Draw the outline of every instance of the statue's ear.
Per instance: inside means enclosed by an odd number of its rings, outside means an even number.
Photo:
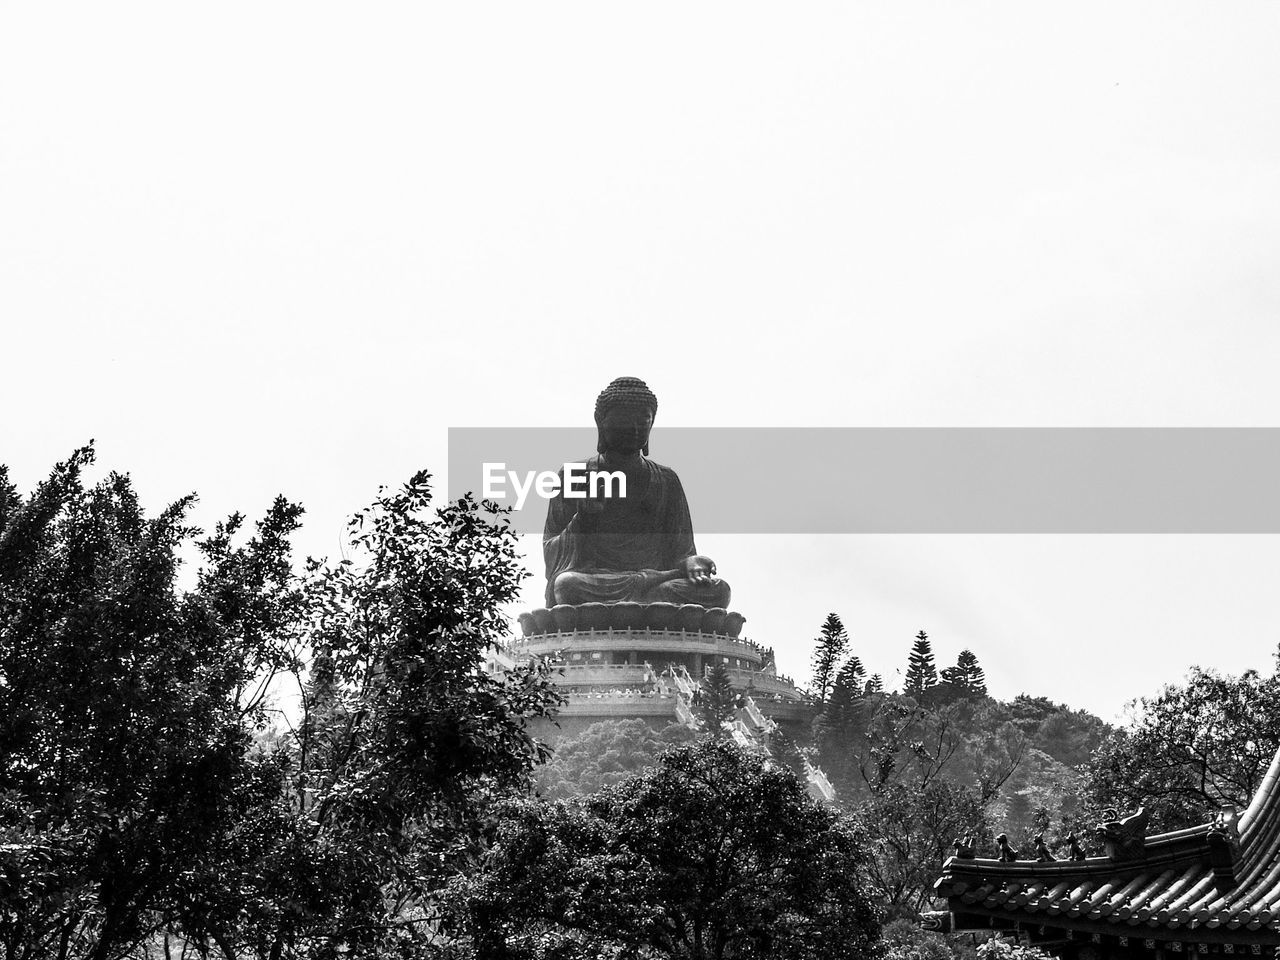
[[[642,449],[643,455],[647,457],[649,454],[649,446],[647,440]]]

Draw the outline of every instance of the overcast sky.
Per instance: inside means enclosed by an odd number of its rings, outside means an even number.
[[[195,488],[205,525],[234,508],[257,514],[281,491],[308,507],[303,552],[335,555],[345,516],[421,466],[442,475],[448,426],[586,426],[597,392],[618,374],[644,377],[661,399],[660,424],[702,426],[1277,426],[1280,274],[1280,7],[1273,3],[1111,3],[563,4],[0,4],[0,459],[26,489],[75,446],[96,437],[102,467],[130,471],[153,509]],[[718,537],[699,538],[729,581],[752,638],[777,648],[782,669],[805,675],[809,643],[829,609],[842,614],[860,655],[893,686],[916,631],[928,630],[943,666],[965,645],[979,654],[996,695],[1042,694],[1115,717],[1124,703],[1199,664],[1270,669],[1280,633],[1277,537]],[[540,561],[528,597],[541,593]]]

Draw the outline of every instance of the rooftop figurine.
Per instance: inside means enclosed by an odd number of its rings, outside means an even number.
[[[995,838],[998,846],[998,859],[1002,862],[1015,862],[1019,860],[1019,852],[1011,846],[1006,834],[1002,833]]]
[[[1053,854],[1044,840],[1043,835],[1037,834],[1034,839],[1036,858],[1038,862],[1053,862],[1057,859]]]
[[[1078,862],[1086,859],[1086,855],[1080,844],[1075,832],[1070,832],[1066,838],[1066,840],[1069,845],[1069,860]]]

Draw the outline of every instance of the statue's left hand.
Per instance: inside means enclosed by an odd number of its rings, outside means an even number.
[[[717,571],[715,563],[708,557],[701,555],[695,555],[687,558],[682,562],[682,572],[688,580],[698,583],[709,582],[715,578]]]

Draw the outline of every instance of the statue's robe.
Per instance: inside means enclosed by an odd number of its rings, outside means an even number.
[[[663,601],[720,605],[728,602],[728,587],[721,580],[701,585],[683,578],[663,581],[660,575],[674,569],[687,558],[696,554],[691,518],[683,488],[674,470],[643,457],[639,466],[627,471],[627,497],[594,497],[599,508],[589,532],[570,532],[565,529],[585,500],[565,497],[562,470],[559,491],[549,502],[543,541],[547,575],[546,601],[548,608],[558,602]],[[607,470],[597,455],[586,460],[586,472]],[[574,574],[561,582],[562,595],[570,595],[568,600],[557,598],[556,581],[563,574]]]

